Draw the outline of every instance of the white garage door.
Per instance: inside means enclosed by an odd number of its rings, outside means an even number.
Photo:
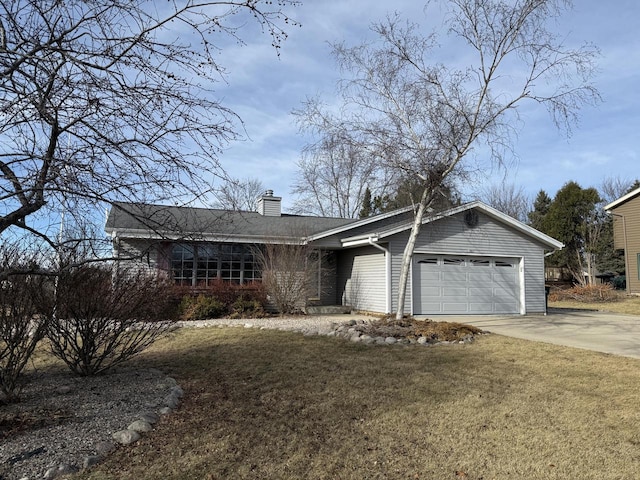
[[[520,310],[519,260],[515,258],[491,258],[435,255],[416,255],[414,256],[413,289],[414,314],[518,314]]]

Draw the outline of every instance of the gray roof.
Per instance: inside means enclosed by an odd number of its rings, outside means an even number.
[[[257,241],[271,238],[286,239],[301,239],[320,232],[344,226],[358,220],[339,218],[302,216],[286,214],[279,216],[264,216],[256,212],[223,210],[202,208],[123,203],[115,203],[110,210],[105,227],[106,232],[119,237],[148,238],[161,238],[216,239],[221,241],[227,238],[234,241]]]

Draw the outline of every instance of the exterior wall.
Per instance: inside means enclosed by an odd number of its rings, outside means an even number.
[[[640,294],[639,264],[640,246],[640,196],[636,196],[616,208],[612,210],[614,222],[614,248],[619,249],[625,249],[625,238],[624,234],[626,229],[626,248],[625,252],[627,272],[626,276],[628,292],[636,294]],[[621,217],[619,216],[624,216],[624,224]]]
[[[114,247],[114,254],[117,258],[132,259],[119,262],[119,266],[135,272],[146,272],[151,274],[155,274],[159,272],[169,272],[169,260],[166,253],[166,246],[161,243],[146,240],[132,239],[121,239],[116,247]]]
[[[310,280],[310,293],[308,301],[308,305],[335,305],[337,302],[337,274],[336,265],[337,253],[334,251],[321,251],[320,257],[321,259],[320,268],[314,272],[311,272],[312,276]]]
[[[356,309],[384,313],[386,308],[386,301],[385,254],[374,247],[362,247],[343,251],[338,253],[338,291],[341,296],[340,301],[341,305],[348,305]]]
[[[510,257],[523,257],[525,305],[526,313],[541,313],[545,311],[544,268],[544,246],[524,235],[478,212],[479,221],[475,227],[469,227],[464,223],[464,212],[457,215],[439,220],[431,224],[424,225],[416,242],[415,253],[429,253]],[[391,237],[390,248],[392,255],[392,310],[396,312],[399,279],[403,252],[409,235],[408,231]],[[408,314],[412,307],[412,288],[410,280],[407,287],[405,310]]]

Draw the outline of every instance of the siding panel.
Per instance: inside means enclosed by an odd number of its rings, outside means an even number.
[[[384,313],[386,308],[386,299],[385,260],[384,253],[373,247],[363,247],[340,252],[338,258],[338,290],[341,294],[341,304],[350,306],[356,309]]]

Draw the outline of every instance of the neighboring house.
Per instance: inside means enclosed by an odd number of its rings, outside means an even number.
[[[257,245],[285,243],[307,244],[323,253],[322,274],[318,274],[317,294],[309,302],[321,305],[347,305],[355,309],[383,313],[395,312],[402,256],[412,226],[413,210],[409,207],[363,219],[324,218],[281,214],[281,199],[269,191],[260,198],[258,212],[244,212],[150,205],[115,204],[107,218],[106,231],[112,236],[115,254],[123,259],[130,255],[144,258],[136,264],[141,268],[165,271],[177,284],[198,286],[219,278],[237,283],[260,279],[259,267],[253,254]],[[405,312],[415,314],[520,314],[545,312],[544,255],[563,247],[562,243],[480,202],[473,202],[425,217],[415,248],[407,290]]]
[[[640,294],[640,188],[634,190],[615,201],[605,206],[605,210],[613,216],[614,232],[614,249],[623,249],[625,254],[625,263],[627,292],[631,294]]]

